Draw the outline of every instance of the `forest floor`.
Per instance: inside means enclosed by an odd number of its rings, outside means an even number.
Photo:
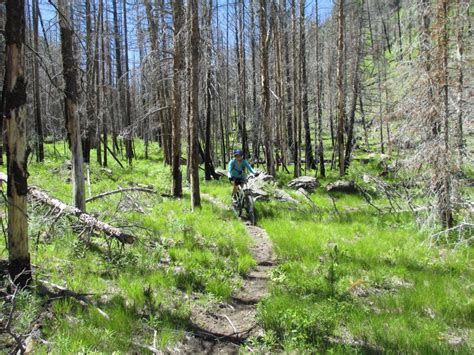
[[[230,187],[227,181],[201,181],[202,209],[191,212],[188,192],[180,201],[148,192],[130,192],[112,195],[89,202],[86,207],[89,213],[137,237],[135,244],[126,246],[85,229],[72,217],[58,217],[48,208],[36,202],[29,205],[30,248],[35,282],[32,291],[19,292],[13,303],[5,269],[7,254],[5,239],[0,241],[1,280],[0,289],[1,329],[11,317],[11,333],[26,339],[36,353],[105,352],[220,352],[331,351],[336,353],[363,352],[472,353],[474,349],[474,324],[472,244],[459,242],[459,233],[436,234],[432,226],[419,222],[401,200],[391,201],[383,194],[364,184],[372,199],[361,194],[327,193],[323,186],[339,178],[330,171],[330,177],[320,180],[322,186],[305,198],[285,187],[292,175],[279,173],[276,180],[298,203],[274,201],[257,202],[258,226],[251,226],[235,217],[231,209]],[[122,187],[151,186],[158,192],[168,192],[170,184],[169,168],[164,166],[156,145],[151,146],[149,160],[142,159],[143,149],[137,141],[138,158],[132,168],[122,169],[112,161],[108,170],[91,163],[87,180],[87,198]],[[29,182],[68,204],[71,200],[67,147],[47,145],[47,160],[42,165],[31,161]],[[361,171],[377,176],[381,172],[380,161],[375,158],[365,166],[355,164],[348,177],[360,181]],[[12,335],[0,332],[1,353],[8,353],[16,346]],[[472,185],[461,192],[472,200],[474,194]],[[459,220],[473,218],[461,211],[455,216]],[[399,183],[389,176],[383,178],[386,185]],[[5,206],[3,202],[2,222],[5,228]],[[416,204],[423,206],[423,198],[417,197]]]

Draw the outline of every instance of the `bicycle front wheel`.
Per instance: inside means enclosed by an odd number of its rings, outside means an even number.
[[[251,224],[255,226],[257,221],[257,217],[255,207],[255,203],[252,197],[250,195],[246,197],[246,210],[248,218]]]

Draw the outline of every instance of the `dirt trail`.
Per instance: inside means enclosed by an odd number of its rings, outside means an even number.
[[[262,335],[263,331],[256,322],[256,305],[260,300],[268,295],[267,283],[270,269],[276,263],[269,237],[264,229],[249,224],[244,221],[248,232],[254,238],[254,243],[250,249],[252,254],[258,264],[243,280],[242,286],[234,292],[232,299],[229,303],[220,303],[215,305],[197,307],[192,310],[191,321],[194,327],[193,331],[186,335],[184,340],[172,352],[197,353],[238,353],[240,345],[249,337]],[[202,195],[202,197],[218,207],[227,210],[231,209],[220,201],[208,195]]]

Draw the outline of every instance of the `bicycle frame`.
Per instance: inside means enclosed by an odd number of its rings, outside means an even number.
[[[256,223],[256,217],[254,203],[253,199],[249,191],[250,190],[247,186],[247,180],[245,180],[241,183],[237,185],[237,197],[236,206],[233,206],[234,210],[239,217],[241,217],[243,208],[247,211],[248,218],[253,225],[257,224]]]

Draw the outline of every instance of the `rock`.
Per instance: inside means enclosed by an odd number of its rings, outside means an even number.
[[[303,177],[296,178],[292,180],[288,183],[288,187],[292,188],[296,190],[302,188],[307,191],[311,192],[313,191],[320,185],[318,181],[315,177],[307,176],[301,176]]]
[[[297,203],[297,201],[290,196],[287,192],[286,192],[282,190],[278,189],[275,191],[275,195],[276,199],[280,200],[280,201]]]
[[[327,192],[339,192],[350,193],[354,193],[358,192],[358,190],[356,186],[354,181],[347,181],[342,180],[331,183],[330,183],[325,187]]]

